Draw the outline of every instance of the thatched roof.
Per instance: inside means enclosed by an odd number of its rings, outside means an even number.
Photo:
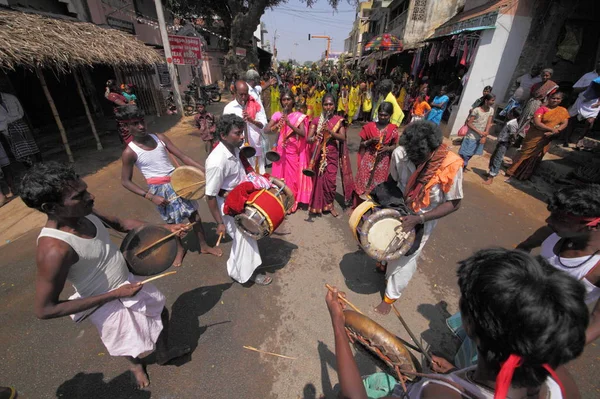
[[[138,40],[133,36],[115,29],[106,29],[90,23],[48,17],[37,14],[33,14],[14,11],[0,10],[0,68],[11,69],[18,65],[33,68],[37,66],[55,68],[61,70],[67,70],[75,66],[98,64],[125,65],[135,65],[159,63],[164,61],[155,50]]]

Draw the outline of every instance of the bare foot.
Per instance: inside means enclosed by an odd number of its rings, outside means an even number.
[[[145,370],[145,366],[141,364],[131,365],[130,370],[135,380],[135,384],[137,389],[143,389],[149,386],[150,384],[149,378]]]
[[[157,353],[156,360],[157,358],[157,364],[162,365],[166,364],[173,360],[190,353],[191,349],[189,346],[182,346],[178,347],[171,348],[163,353]]]
[[[339,215],[335,209],[336,208],[332,208],[330,212],[332,216],[336,217],[336,219]]]
[[[379,314],[383,315],[387,315],[390,313],[391,309],[391,305],[387,303],[384,301],[382,301],[378,306],[374,308],[374,311]]]
[[[221,257],[223,253],[221,249],[222,248],[212,247],[211,247],[207,245],[202,246],[201,244],[201,249],[200,253],[203,254],[210,254],[219,257]]]
[[[493,177],[489,177],[489,178],[482,182],[482,184],[487,185],[491,185],[493,182],[494,177],[493,179]]]
[[[433,361],[430,366],[431,370],[437,373],[445,374],[449,372],[456,367],[447,360],[446,359],[432,354],[431,357]]]
[[[180,267],[187,252],[187,249],[186,249],[181,245],[178,246],[178,251],[175,259],[173,262],[172,266],[175,267]]]

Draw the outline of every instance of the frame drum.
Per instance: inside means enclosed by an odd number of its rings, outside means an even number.
[[[357,242],[367,255],[379,261],[388,261],[398,259],[409,251],[415,242],[416,234],[414,230],[408,233],[402,233],[402,224],[400,219],[403,215],[399,211],[389,208],[385,209],[381,208],[377,204],[370,200],[368,200],[359,205],[353,212],[349,220],[349,226]]]
[[[175,169],[171,175],[171,185],[173,189],[180,198],[190,200],[197,200],[203,198],[205,194],[205,174],[198,168],[191,166],[180,166]]]
[[[131,231],[126,235],[121,244],[120,249],[126,261],[128,268],[132,274],[140,276],[149,276],[158,274],[169,268],[173,263],[177,255],[177,237],[173,237],[136,256],[136,252],[148,245],[170,234],[172,232],[161,226],[155,225],[143,225]]]

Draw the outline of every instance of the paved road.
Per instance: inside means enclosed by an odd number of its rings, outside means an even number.
[[[93,326],[88,322],[76,325],[68,319],[41,321],[36,319],[31,312],[35,267],[33,254],[38,228],[0,249],[0,301],[2,308],[0,315],[0,385],[14,385],[28,398],[302,398],[333,397],[337,378],[329,318],[324,302],[324,283],[344,287],[351,301],[382,324],[406,339],[410,339],[393,316],[382,317],[372,313],[372,306],[378,303],[384,284],[382,276],[373,272],[374,262],[358,251],[347,226],[347,215],[336,219],[326,215],[308,223],[305,211],[290,216],[275,235],[259,242],[264,261],[276,282],[268,287],[244,287],[230,282],[225,269],[226,257],[218,259],[197,253],[197,244],[189,242],[191,250],[177,275],[158,281],[156,285],[166,294],[172,317],[172,342],[192,345],[193,353],[179,364],[165,367],[149,365],[151,385],[148,391],[139,392],[130,388],[125,361],[108,356]],[[457,310],[456,263],[476,249],[492,245],[512,246],[542,223],[545,215],[543,203],[509,186],[481,187],[477,175],[470,175],[465,183],[465,200],[461,210],[439,223],[419,265],[419,270],[398,305],[411,327],[439,352],[451,354],[455,344],[444,326],[444,318]],[[150,204],[127,192],[119,185],[120,161],[114,161],[93,175],[85,177],[99,207],[117,214],[158,222],[158,216]],[[573,368],[585,397],[597,397],[598,348],[591,346]],[[198,159],[204,159],[199,139],[183,124],[171,130],[170,135],[179,146]],[[291,360],[268,357],[241,349],[244,344],[295,357]],[[377,366],[360,350],[356,355],[363,375],[374,372]],[[210,241],[214,241],[213,224],[203,204],[201,212]],[[351,128],[351,149],[356,150],[358,128]],[[228,254],[231,243],[224,241],[223,250]]]

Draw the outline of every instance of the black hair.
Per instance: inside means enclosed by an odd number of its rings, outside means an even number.
[[[485,86],[483,90],[483,91],[487,91],[492,92],[493,88],[494,87],[487,85],[489,86]]]
[[[497,98],[496,97],[496,95],[492,93],[485,94],[487,95],[482,96],[482,100],[484,104],[486,100],[487,101]]]
[[[290,88],[286,89],[282,92],[280,94],[280,104],[282,104],[282,102],[281,101],[284,96],[289,96],[292,100],[292,107],[296,106],[295,105],[294,97],[295,99],[295,97]]]
[[[393,113],[393,105],[391,102],[385,101],[380,104],[379,111],[382,111],[387,113],[390,115],[394,114]]]
[[[236,115],[232,114],[227,114],[220,117],[216,125],[215,134],[215,139],[220,140],[222,139],[222,136],[226,136],[234,127],[239,127],[237,128],[243,129],[245,124],[244,120],[240,117]]]
[[[548,210],[551,212],[562,212],[581,217],[600,217],[600,185],[596,184],[587,184],[589,185],[568,186],[559,190],[554,192],[548,203]]]
[[[384,79],[379,83],[378,90],[379,93],[384,93],[386,94],[392,91],[394,86],[393,81],[389,79]]]
[[[115,114],[115,118],[120,121],[140,120],[144,118],[144,115],[137,105],[131,104],[128,104],[116,107]]]
[[[516,108],[512,108],[509,112],[509,115],[513,114],[512,115],[513,117],[517,119],[521,116],[522,112],[522,109],[519,107],[514,107]]]
[[[78,180],[80,178],[71,165],[54,161],[38,163],[28,170],[22,178],[19,190],[22,201],[30,208],[36,209],[42,212],[42,204],[47,203],[62,203],[63,199],[64,189],[71,183]]]
[[[556,95],[560,95],[563,100],[565,97],[565,93],[562,91],[556,91],[556,92],[549,96],[550,97],[552,97]]]
[[[327,98],[331,98],[335,105],[335,98],[332,93],[329,93],[329,92],[325,94],[322,99],[322,104],[324,104],[324,103]]]
[[[408,157],[416,166],[426,161],[428,156],[442,144],[443,140],[443,135],[439,126],[432,122],[421,120],[409,124],[405,129],[400,139],[399,144],[405,148]]]
[[[206,107],[207,103],[205,99],[199,99],[197,100],[196,101],[196,106],[202,105]]]
[[[580,355],[583,351],[586,338],[585,333],[589,320],[588,311],[585,302],[585,288],[580,282],[565,273],[554,268],[542,257],[535,257],[525,252],[498,248],[478,251],[472,256],[460,262],[457,275],[461,294],[460,308],[464,323],[470,337],[477,340],[480,359],[490,366],[495,373],[499,372],[501,365],[512,354],[522,356],[523,364],[515,370],[512,384],[517,387],[538,387],[547,379],[548,373],[541,365],[548,364],[555,369]]]

